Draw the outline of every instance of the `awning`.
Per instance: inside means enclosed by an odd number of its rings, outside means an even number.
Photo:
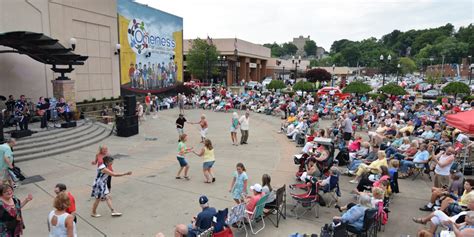
[[[469,110],[471,111],[460,112],[455,114],[451,114],[446,116],[446,120],[447,124],[460,130],[468,134],[474,135],[474,110]]]

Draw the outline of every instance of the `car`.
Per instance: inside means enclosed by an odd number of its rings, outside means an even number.
[[[184,82],[183,85],[194,89],[194,88],[203,87],[201,86],[206,86],[210,85],[207,83],[203,83],[199,80],[193,79],[195,80],[192,80],[188,82]]]
[[[261,82],[263,88],[265,88],[271,83],[272,79],[271,77],[266,77],[262,82],[262,84]]]
[[[339,98],[344,100],[345,99],[351,96],[350,95],[349,93],[342,93],[342,92],[339,88],[335,87],[324,87],[317,91],[317,96],[320,97],[324,95],[330,95],[331,91],[334,91],[334,96],[338,97]]]
[[[263,87],[262,86],[259,82],[255,81],[250,81],[246,83],[245,88],[247,90],[259,90]]]
[[[427,91],[422,94],[422,98],[425,99],[437,99],[437,97],[441,95],[440,94],[437,90],[429,90]]]

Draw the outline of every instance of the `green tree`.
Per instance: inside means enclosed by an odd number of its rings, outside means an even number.
[[[284,82],[280,80],[273,80],[268,84],[267,88],[270,90],[274,90],[286,88],[286,86]]]
[[[285,52],[285,55],[292,55],[296,54],[297,50],[298,50],[297,46],[290,42],[291,43],[283,43],[282,47],[284,52]]]
[[[317,69],[312,69],[307,71],[305,76],[309,82],[315,83],[317,81],[321,82],[324,81],[330,81],[331,79],[331,74],[324,69],[320,68],[315,68]]]
[[[408,57],[401,57],[399,60],[400,68],[402,75],[404,75],[408,73],[413,73],[417,68],[415,61]]]
[[[461,42],[467,43],[468,45],[468,55],[470,55],[474,56],[474,26],[471,22],[467,27],[460,27],[458,31],[455,35],[456,39],[457,39]]]
[[[192,41],[190,50],[186,58],[187,69],[191,74],[200,79],[209,79],[213,73],[217,73],[217,58],[219,54],[214,44],[208,44],[208,42],[204,40],[198,38]]]
[[[344,93],[352,93],[356,94],[356,96],[360,94],[366,94],[372,91],[372,87],[364,82],[356,80],[347,85],[343,90]]]
[[[455,100],[458,94],[470,94],[470,89],[468,85],[462,82],[450,82],[449,84],[445,86],[442,90],[442,92],[448,94],[453,95]]]
[[[431,88],[434,88],[434,85],[441,83],[440,75],[438,74],[437,74],[433,76],[431,75],[429,75],[425,80],[425,82],[431,85]]]
[[[293,85],[293,90],[296,91],[304,91],[309,92],[314,91],[315,87],[315,84],[310,82],[303,81],[299,81]]]
[[[268,44],[268,43],[263,45],[263,46],[271,49],[271,56],[273,57],[277,57],[277,58],[285,55],[286,53],[282,47],[278,44],[275,42],[272,44]]]
[[[390,84],[386,84],[386,85],[379,88],[379,91],[384,93],[387,94],[400,96],[398,95],[406,95],[407,93],[404,88],[400,86],[395,83],[388,83]]]
[[[307,40],[309,41],[306,41],[304,46],[304,50],[306,54],[306,55],[310,56],[311,55],[316,55],[317,46],[315,41],[311,40]]]

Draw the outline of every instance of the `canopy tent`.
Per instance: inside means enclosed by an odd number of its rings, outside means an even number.
[[[446,116],[446,120],[447,124],[460,130],[465,133],[472,135],[474,135],[474,110],[469,110],[471,111],[460,112],[455,114],[451,114]]]

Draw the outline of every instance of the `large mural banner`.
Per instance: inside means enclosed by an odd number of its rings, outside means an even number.
[[[128,0],[118,0],[118,19],[120,51],[120,64],[121,76],[120,81],[122,92],[145,93],[149,92],[154,93],[158,93],[167,89],[173,86],[178,82],[182,82],[183,78],[183,18]]]

